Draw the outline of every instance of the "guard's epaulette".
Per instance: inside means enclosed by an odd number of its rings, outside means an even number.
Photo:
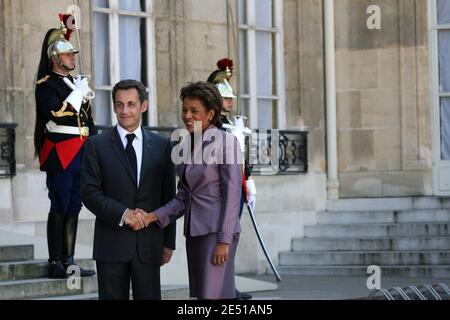
[[[47,81],[50,77],[50,75],[47,75],[45,76],[36,82],[37,85],[39,85]]]

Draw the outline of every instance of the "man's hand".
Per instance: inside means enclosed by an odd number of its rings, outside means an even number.
[[[125,224],[135,231],[138,231],[146,227],[143,215],[136,212],[136,210],[127,209],[124,215],[124,220]]]
[[[213,264],[216,265],[221,265],[225,263],[228,259],[229,249],[229,245],[224,243],[218,243],[216,246],[213,259]]]
[[[145,223],[145,227],[147,227],[152,223],[158,220],[158,218],[156,214],[152,212],[148,213],[145,210],[141,209],[137,208],[139,209],[136,209],[136,213],[142,215]]]
[[[163,249],[163,254],[162,258],[161,265],[162,266],[166,264],[170,261],[173,254],[173,250],[169,248],[165,247]]]

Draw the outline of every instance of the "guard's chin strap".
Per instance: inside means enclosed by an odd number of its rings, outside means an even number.
[[[66,70],[68,71],[72,71],[76,69],[74,68],[70,68],[68,67],[64,64],[62,62],[59,57],[58,55],[57,57],[57,61],[58,65],[62,67]]]

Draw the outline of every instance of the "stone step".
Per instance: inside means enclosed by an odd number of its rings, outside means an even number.
[[[416,237],[421,236],[450,236],[450,223],[437,223],[431,222],[429,223],[410,223],[388,224],[327,224],[321,225],[305,226],[305,238],[312,238],[316,237],[323,238],[335,238],[340,237],[344,238],[365,237],[405,237],[412,236]]]
[[[317,213],[317,220],[319,224],[351,224],[374,223],[390,223],[413,222],[427,222],[431,221],[436,222],[442,222],[444,223],[450,221],[450,209],[415,209],[417,210],[399,211],[343,211],[323,212]]]
[[[450,198],[438,197],[408,197],[400,198],[396,197],[394,198],[381,198],[359,199],[350,199],[328,200],[327,203],[327,210],[332,211],[395,211],[402,210],[425,209],[450,209]]]
[[[283,266],[316,266],[327,265],[342,266],[359,265],[363,266],[376,265],[450,265],[450,251],[433,251],[375,251],[371,252],[359,251],[351,251],[335,252],[329,251],[307,252],[281,252],[279,256],[279,264]]]
[[[352,238],[312,238],[294,239],[292,242],[292,247],[293,251],[366,251],[413,250],[450,250],[450,237],[437,237],[407,237],[385,238],[378,238],[374,237],[370,238],[360,238],[356,239]]]
[[[46,278],[48,273],[47,272],[47,260],[29,260],[27,261],[6,262],[0,263],[0,281],[23,280],[29,279]],[[95,261],[91,260],[80,259],[76,261],[80,267],[90,269],[96,269]]]
[[[68,281],[70,285],[70,279],[30,279],[26,280],[4,281],[0,282],[0,300],[11,300],[32,299],[50,297],[88,294],[97,292],[97,277],[93,277],[81,278],[81,290],[74,289],[72,290],[68,288]]]
[[[342,266],[335,266],[321,265],[319,266],[280,266],[277,268],[281,276],[286,275],[310,275],[333,276],[361,276],[367,278],[371,275],[367,273],[367,267],[358,265]],[[400,277],[429,278],[437,278],[441,279],[446,278],[450,278],[450,265],[439,265],[435,266],[423,265],[410,266],[396,265],[381,265],[381,277],[386,276]],[[266,270],[267,274],[271,274],[272,272],[270,268]]]
[[[79,300],[77,301],[86,300],[98,300],[98,293],[90,293],[88,294],[74,295],[62,296],[52,297],[48,297],[33,299],[34,300],[40,300],[59,301],[72,301]]]
[[[19,261],[30,260],[34,259],[34,246],[32,245],[15,245],[13,246],[0,246],[0,262],[15,261]]]
[[[161,288],[162,300],[190,300],[189,290],[188,286],[164,286],[164,284]],[[35,300],[98,300],[98,293],[97,292],[93,293],[80,295],[75,295],[63,296],[40,298]],[[132,299],[132,294],[130,291],[130,299]]]

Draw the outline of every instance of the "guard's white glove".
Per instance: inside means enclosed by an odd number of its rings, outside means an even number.
[[[79,76],[74,79],[74,84],[67,78],[63,79],[66,84],[73,90],[66,100],[69,103],[74,107],[77,112],[79,112],[82,104],[86,102],[95,98],[95,94],[93,90],[89,86],[88,81],[86,77]]]
[[[255,196],[257,193],[255,184],[253,179],[249,179],[247,180],[246,181],[247,198],[247,202],[248,204],[251,208],[253,212],[255,209],[256,202],[256,198]]]
[[[66,98],[66,102],[68,102],[79,114],[83,100],[83,96],[81,90],[77,89],[79,88],[74,87],[72,93]]]
[[[249,194],[247,196],[247,202],[248,206],[252,209],[253,213],[255,211],[256,199],[255,195]]]
[[[81,91],[82,95],[84,98],[88,98],[92,90],[90,89],[87,78],[85,77],[77,76],[79,77],[74,78],[74,83],[75,87]]]
[[[231,129],[231,134],[232,134],[236,137],[239,142],[241,149],[242,152],[245,152],[245,135],[247,134],[251,134],[251,130],[248,128],[244,126],[244,121],[243,121],[245,117],[239,117],[235,116],[233,125]]]

